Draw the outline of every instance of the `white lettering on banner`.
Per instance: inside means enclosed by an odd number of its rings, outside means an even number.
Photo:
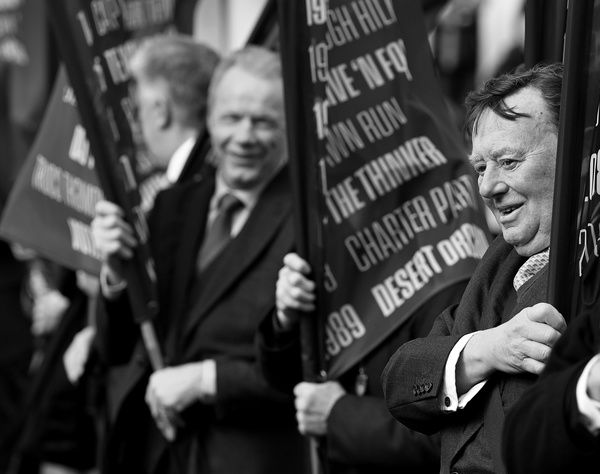
[[[327,82],[328,58],[327,51],[327,47],[325,43],[321,42],[316,44],[311,44],[308,49],[312,83],[314,84]]]
[[[62,202],[61,185],[61,168],[48,161],[45,157],[39,154],[36,158],[36,163],[32,175],[32,187],[47,196],[59,202]]]
[[[353,70],[361,74],[365,82],[370,89],[374,89],[383,85],[388,81],[394,81],[397,77],[404,76],[408,81],[412,81],[413,77],[408,64],[408,60],[406,54],[406,47],[402,38],[389,43],[383,47],[377,49],[372,53],[367,53],[350,61],[350,65]]]
[[[331,68],[330,67],[326,85],[326,95],[329,106],[337,105],[337,104],[345,102],[360,95],[360,91],[354,86],[354,79],[347,74],[346,68],[347,68],[346,64],[341,64]]]
[[[364,34],[369,34],[397,22],[397,18],[393,6],[393,0],[384,0],[382,4],[379,0],[359,0],[351,4],[353,10],[362,29]]]
[[[444,165],[447,161],[443,154],[439,151],[427,137],[418,137],[408,141],[403,145],[369,162],[354,173],[360,182],[371,202],[389,193],[414,178],[438,166]]]
[[[333,167],[349,157],[351,152],[365,148],[365,142],[360,132],[372,143],[390,136],[395,132],[401,129],[403,125],[407,123],[407,117],[395,98],[391,98],[358,113],[356,117],[359,127],[357,127],[352,118],[344,119],[329,126],[325,145],[327,153],[325,159],[329,167]],[[402,145],[398,150],[403,150]]]
[[[98,82],[101,92],[106,92],[107,88],[106,77],[99,58],[95,57],[93,61],[93,65],[92,68],[97,78]]]
[[[357,129],[351,119],[345,119],[330,126],[325,137],[326,141],[325,148],[327,152],[326,161],[331,167],[340,162],[345,158],[349,158],[351,152],[354,152],[365,147],[365,144],[361,138]]]
[[[33,171],[31,181],[32,188],[48,197],[90,217],[94,217],[94,211],[96,203],[104,197],[99,187],[86,182],[47,160],[44,156],[38,154]]]
[[[427,137],[416,137],[408,140],[394,150],[372,160],[356,170],[353,175],[346,178],[326,191],[325,202],[334,222],[338,224],[363,208],[366,200],[375,201],[379,198],[388,194],[412,179],[434,168],[447,163],[447,159]],[[464,185],[459,180],[457,185],[449,185],[451,195],[454,189],[460,198],[450,201],[446,198],[433,201],[439,205],[438,212],[444,213],[451,208],[453,212],[461,210]],[[339,144],[337,148],[348,154],[349,149],[343,149]],[[348,132],[341,132],[342,128],[338,128],[341,138]],[[447,220],[444,214],[444,223]],[[446,196],[443,192],[442,197]]]
[[[338,284],[336,279],[332,271],[330,266],[328,264],[324,264],[324,268],[323,270],[324,274],[323,276],[324,280],[323,284],[326,291],[330,293],[334,291],[338,288]]]
[[[367,333],[363,322],[352,305],[346,303],[340,309],[329,314],[326,321],[325,330],[326,337],[325,342],[326,350],[330,356],[334,356],[340,352],[343,348],[347,348],[356,340],[362,337]]]
[[[87,45],[90,47],[93,45],[94,36],[92,32],[92,29],[84,12],[80,10],[77,14],[77,19],[79,22]]]
[[[86,131],[80,124],[76,124],[68,153],[69,158],[80,165],[87,168],[92,169],[94,168],[94,158],[90,151],[90,145],[86,135]]]
[[[459,261],[470,257],[479,259],[482,258],[488,247],[488,243],[486,235],[484,231],[478,227],[469,223],[465,223],[458,229],[447,239],[442,240],[435,246],[438,252],[448,267],[452,266]]]
[[[388,317],[398,308],[415,295],[415,293],[425,286],[435,274],[442,274],[442,268],[433,253],[433,246],[429,245],[422,247],[414,253],[411,259],[402,267],[395,271],[393,275],[388,277],[381,283],[374,286],[371,290],[373,296],[384,317]]]
[[[363,132],[369,141],[373,143],[383,138],[391,136],[405,124],[408,122],[407,117],[395,98],[391,98],[373,107],[370,107],[358,113],[356,117]]]
[[[103,36],[112,31],[119,29],[119,19],[121,12],[120,8],[116,0],[92,0],[91,4],[90,4],[92,16],[96,30],[99,36]]]
[[[310,26],[314,24],[317,25],[321,25],[325,23],[327,19],[328,7],[328,0],[306,0],[307,25]]]
[[[364,208],[365,204],[359,196],[359,189],[354,185],[352,176],[350,176],[328,190],[325,198],[327,206],[336,223],[340,223],[344,219],[349,217],[360,209]]]
[[[406,54],[406,48],[403,40],[400,39],[390,43],[384,47],[376,49],[374,53],[379,65],[383,71],[388,80],[392,80],[401,75],[405,75],[407,80],[412,81],[412,75],[409,69]]]
[[[341,6],[336,8],[330,8],[327,24],[328,30],[326,34],[326,39],[328,47],[331,48],[334,46],[341,46],[352,41],[360,38],[360,34],[356,25],[346,4]]]
[[[127,81],[130,77],[130,73],[128,67],[128,61],[131,56],[138,46],[138,41],[132,40],[110,49],[105,50],[103,53],[113,84],[117,85]]]
[[[327,134],[328,120],[328,104],[327,100],[322,100],[316,99],[313,106],[313,111],[315,118],[315,122],[318,140],[323,140]]]
[[[63,90],[62,99],[63,103],[64,103],[71,106],[76,106],[76,102],[75,95],[73,89],[69,86],[65,86]]]
[[[329,9],[326,38],[328,48],[339,47],[359,39],[364,35],[368,35],[397,22],[397,17],[393,5],[393,0],[358,0],[345,5]],[[308,25],[314,24],[323,24],[313,20],[318,16],[322,21],[322,2],[307,0]]]
[[[126,2],[121,0],[120,1],[123,18],[124,28],[131,30],[138,30],[148,26],[167,22],[172,18],[174,7],[174,0],[130,0]]]
[[[429,190],[429,195],[436,209],[439,219],[442,223],[446,223],[453,218],[455,218],[465,209],[469,207],[477,211],[478,207],[478,196],[472,179],[467,173],[457,178],[446,182]]]
[[[358,270],[362,272],[367,271],[375,265],[386,260],[392,255],[401,251],[418,233],[435,228],[437,224],[425,198],[421,196],[415,196],[378,220],[349,236],[344,240],[345,246]]]
[[[71,246],[73,250],[83,254],[98,259],[102,258],[99,251],[95,246],[93,240],[90,226],[82,222],[72,218],[67,218],[67,224],[70,232],[71,240]]]
[[[600,195],[600,150],[599,150],[590,156],[589,165],[589,179],[588,194],[585,200],[592,200],[595,196]]]
[[[580,229],[578,238],[579,252],[580,254],[578,262],[578,274],[580,278],[583,274],[585,265],[587,265],[591,258],[597,258],[600,256],[599,243],[600,228],[597,222],[588,222],[586,226]]]

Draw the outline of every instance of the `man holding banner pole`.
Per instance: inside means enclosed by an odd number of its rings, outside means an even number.
[[[565,328],[565,320],[555,308],[546,303],[548,249],[550,242],[559,111],[562,81],[562,65],[556,64],[501,76],[491,80],[467,98],[468,120],[473,146],[470,160],[478,176],[479,191],[501,226],[502,234],[492,244],[474,274],[459,305],[448,309],[437,318],[429,335],[403,345],[388,363],[383,378],[386,400],[391,413],[405,425],[425,433],[441,432],[441,472],[505,473],[501,455],[501,439],[505,413],[534,381],[545,366],[552,347]],[[419,390],[420,384],[427,384],[429,390]]]
[[[339,0],[324,2],[282,2],[278,4],[280,15],[280,42],[284,67],[291,168],[294,176],[299,255],[287,255],[277,286],[278,312],[265,320],[260,329],[262,368],[271,383],[289,392],[295,391],[298,428],[305,434],[324,437],[328,463],[333,473],[437,472],[439,451],[434,440],[402,426],[387,412],[379,379],[387,360],[401,343],[426,334],[439,311],[457,301],[488,243],[474,182],[460,138],[454,129],[434,73],[421,5],[413,1],[374,1],[370,10],[365,2]],[[318,381],[308,376],[301,384],[301,366],[312,357],[305,330],[311,320],[318,326]],[[291,310],[313,311],[317,314],[298,318]]]
[[[439,468],[439,439],[418,433],[396,422],[387,411],[379,380],[386,362],[399,345],[409,340],[426,335],[434,319],[444,308],[458,301],[467,282],[459,282],[431,296],[426,304],[412,315],[410,321],[396,330],[355,366],[337,379],[319,383],[300,382],[300,350],[298,336],[298,314],[315,310],[315,284],[310,278],[310,266],[296,254],[287,254],[277,282],[277,314],[263,323],[260,334],[261,360],[264,371],[270,382],[282,389],[294,391],[298,429],[305,435],[322,436],[326,439],[328,465],[331,473],[361,473],[370,474],[400,472],[437,473]]]
[[[175,457],[182,459],[186,473],[239,473],[304,472],[303,441],[294,430],[292,401],[269,387],[255,367],[254,338],[258,323],[275,308],[273,290],[281,258],[293,245],[290,198],[284,166],[287,159],[280,64],[277,55],[260,47],[248,47],[223,60],[215,72],[209,89],[207,119],[216,161],[216,173],[207,168],[198,180],[160,192],[149,220],[149,240],[156,268],[160,307],[157,328],[167,367],[150,374],[143,348],[131,338],[131,321],[120,317],[128,302],[105,286],[110,327],[109,340],[116,348],[116,363],[123,363],[118,384],[114,384],[111,411],[114,416],[107,473],[176,473]],[[106,255],[106,263],[130,256],[134,243],[131,231],[113,204],[103,203],[93,226],[97,242]],[[118,267],[112,267],[112,275],[118,277]],[[170,441],[174,450],[166,450]]]

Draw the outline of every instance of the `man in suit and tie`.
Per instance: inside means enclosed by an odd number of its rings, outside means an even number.
[[[294,246],[288,181],[284,167],[287,160],[281,70],[278,55],[258,47],[248,47],[225,58],[216,69],[209,89],[207,122],[216,161],[216,172],[206,171],[191,183],[175,186],[159,194],[149,220],[149,242],[156,269],[160,311],[155,322],[167,367],[152,374],[122,293],[121,263],[133,253],[136,241],[131,227],[123,221],[120,209],[113,204],[100,206],[93,227],[96,243],[105,256],[103,289],[108,315],[104,332],[111,348],[112,371],[109,390],[109,409],[113,425],[108,441],[106,473],[243,473],[303,472],[303,442],[296,432],[292,401],[269,387],[255,366],[254,336],[259,322],[274,310],[274,287],[282,257]]]
[[[467,98],[468,124],[472,137],[471,162],[478,175],[479,192],[499,223],[502,233],[491,245],[469,283],[459,304],[444,311],[436,320],[428,336],[403,344],[389,361],[383,376],[384,391],[389,410],[402,423],[424,433],[441,432],[441,473],[457,472],[504,473],[500,442],[505,411],[518,400],[526,387],[533,383],[546,364],[551,348],[565,328],[565,321],[555,308],[545,303],[548,251],[550,236],[559,111],[562,80],[562,65],[551,65],[494,78]],[[419,390],[423,384],[431,385],[431,390]]]
[[[202,159],[199,154],[198,138],[206,128],[206,111],[208,87],[219,58],[218,54],[208,46],[195,41],[190,37],[178,34],[151,36],[142,42],[130,59],[128,64],[135,90],[137,123],[132,125],[146,147],[149,159],[158,172],[141,183],[140,189],[142,208],[146,211],[151,208],[157,192],[171,185],[189,178],[195,169],[200,168]],[[73,384],[83,375],[96,329],[90,325],[85,327],[74,339],[64,357],[64,364],[67,377]],[[114,212],[114,206],[108,202],[100,202],[99,206],[100,212]]]

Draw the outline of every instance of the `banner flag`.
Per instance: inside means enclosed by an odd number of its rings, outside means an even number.
[[[136,172],[136,144],[141,143],[139,127],[135,119],[135,104],[127,62],[130,56],[144,37],[173,29],[174,0],[100,0],[92,2],[81,0],[48,0],[48,11],[61,55],[77,100],[79,113],[86,131],[95,160],[95,168],[102,190],[108,199],[116,203],[123,209],[126,219],[134,228],[138,244],[133,257],[126,266],[127,288],[135,321],[141,325],[142,334],[152,365],[156,369],[162,367],[163,363],[153,328],[149,323],[158,311],[153,264],[147,243],[147,225],[140,201]]]
[[[0,236],[34,249],[43,256],[72,269],[82,269],[92,274],[98,274],[100,266],[98,251],[93,244],[90,228],[96,202],[104,198],[94,170],[94,160],[84,129],[81,125],[72,88],[68,84],[65,72],[62,68],[58,75],[48,107],[38,135],[10,195],[0,223]]]
[[[308,238],[321,249],[321,259],[310,261],[324,290],[318,296],[318,308],[323,318],[325,353],[328,377],[335,378],[354,365],[408,319],[432,295],[455,283],[469,278],[488,245],[488,236],[481,202],[463,144],[445,105],[435,74],[420,4],[411,0],[307,0],[300,6],[305,33],[295,40],[288,35],[281,37],[284,71],[291,66],[288,54],[298,51],[307,78],[295,88],[286,87],[286,105],[290,95],[302,93],[310,124],[290,130],[288,134],[303,133],[296,141],[307,142],[308,155],[295,158],[303,162],[291,169],[310,166],[315,171],[292,178],[308,188],[303,193],[322,197],[306,214],[319,222]],[[280,8],[297,8],[285,2],[279,2]],[[283,14],[291,23],[294,16]],[[281,24],[282,31],[291,25]]]
[[[600,90],[600,54],[597,47],[600,40],[600,0],[584,0],[569,3],[565,40],[564,69],[560,116],[550,254],[548,295],[550,303],[569,319],[584,312],[597,311],[600,300]]]

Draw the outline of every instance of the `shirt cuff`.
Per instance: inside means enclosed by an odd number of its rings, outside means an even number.
[[[592,435],[597,435],[600,431],[600,402],[591,399],[587,393],[587,385],[592,366],[600,360],[600,354],[598,354],[589,361],[585,367],[576,385],[576,395],[577,405],[582,417],[582,421],[584,425]]]
[[[127,286],[126,279],[116,283],[110,283],[108,280],[108,270],[104,264],[101,268],[99,279],[101,292],[104,297],[108,300],[113,300],[120,296]]]
[[[475,385],[468,391],[459,397],[457,393],[456,382],[456,368],[460,355],[471,338],[476,333],[470,333],[460,338],[449,354],[445,367],[443,387],[443,396],[441,400],[441,407],[442,411],[450,412],[454,412],[465,407],[479,392],[485,384],[486,380],[480,382]]]
[[[200,400],[205,403],[210,403],[214,401],[217,392],[216,379],[216,362],[212,359],[207,359],[201,362],[201,371],[200,394]]]

